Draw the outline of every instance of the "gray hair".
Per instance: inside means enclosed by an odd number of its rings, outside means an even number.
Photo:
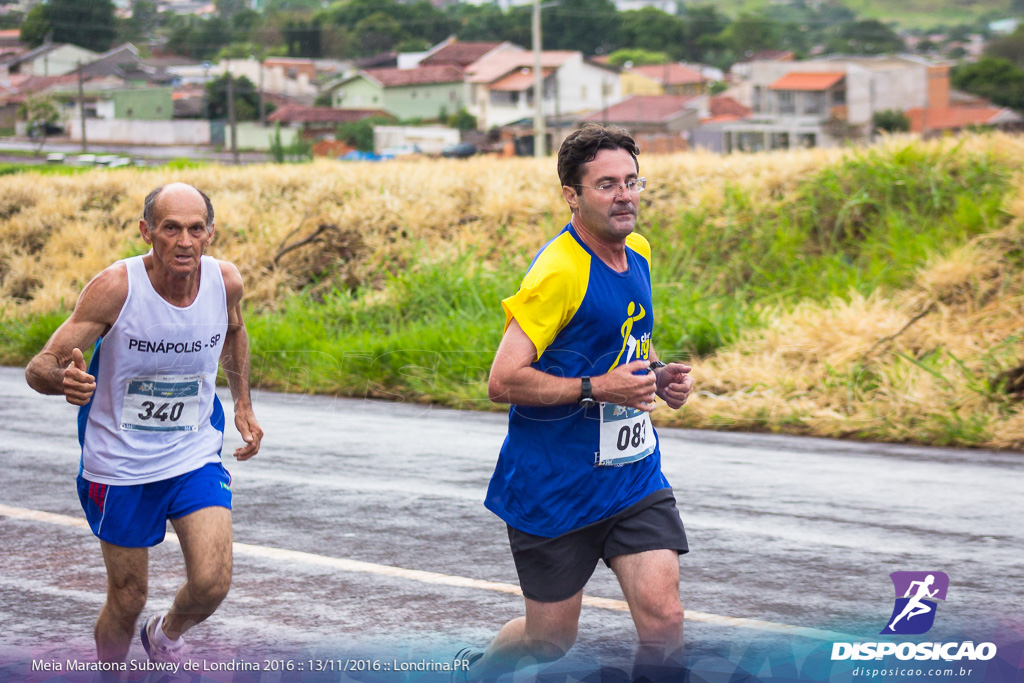
[[[143,219],[148,224],[152,226],[154,216],[155,204],[161,192],[165,189],[166,185],[161,185],[151,191],[146,197],[144,201]],[[214,221],[214,209],[210,198],[201,190],[192,185],[187,185],[198,192],[204,200],[206,209],[206,228],[208,232],[212,232]]]

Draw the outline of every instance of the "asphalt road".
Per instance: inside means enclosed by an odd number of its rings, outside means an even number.
[[[390,662],[447,660],[463,645],[484,646],[502,623],[523,609],[503,524],[481,504],[505,427],[504,415],[460,412],[415,405],[255,392],[255,408],[266,435],[260,455],[246,463],[226,462],[233,478],[236,553],[233,589],[217,615],[189,635],[191,656],[207,661],[243,661],[264,667],[252,680],[321,680],[308,669],[357,656],[384,657]],[[951,586],[927,639],[1024,639],[1024,458],[1021,454],[861,444],[827,440],[661,429],[664,470],[674,487],[692,551],[681,559],[681,593],[687,612],[687,653],[695,670],[718,671],[728,680],[737,661],[752,674],[783,680],[792,662],[810,662],[837,639],[876,640],[893,607],[894,590],[888,574],[899,570],[945,571]],[[54,679],[54,674],[29,670],[32,661],[92,660],[92,624],[103,599],[104,573],[97,543],[83,524],[74,484],[78,455],[73,408],[56,397],[37,396],[25,385],[20,368],[0,368],[0,549],[0,678]],[[636,637],[613,574],[601,565],[588,586],[578,642],[564,667],[610,666],[626,669]],[[151,551],[150,609],[165,609],[183,575],[177,547],[170,541]],[[325,674],[325,680],[392,680],[372,672]],[[229,417],[225,453],[241,444]],[[274,660],[303,667],[304,673],[274,672]],[[431,674],[405,674],[399,680],[430,680]],[[130,655],[141,662],[145,656],[136,642]]]

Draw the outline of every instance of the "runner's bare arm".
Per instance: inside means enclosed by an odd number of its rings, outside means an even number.
[[[526,406],[547,406],[576,403],[580,400],[581,378],[564,378],[545,373],[531,367],[537,352],[534,344],[514,318],[509,325],[496,354],[491,370],[488,389],[490,401]],[[631,374],[647,367],[648,361],[636,361],[617,367],[607,374],[591,377],[594,400],[627,406],[646,411],[653,410],[656,378],[653,374],[641,375]]]
[[[242,314],[241,304],[243,293],[243,282],[240,274],[235,266],[226,262],[219,262],[224,280],[227,297],[228,327],[220,360],[231,392],[234,404],[234,419],[236,427],[246,445],[235,450],[234,457],[239,460],[247,460],[258,453],[263,433],[255,417],[251,402],[249,379],[250,375],[250,361],[248,337]]]
[[[103,270],[90,281],[83,290],[70,317],[55,331],[40,353],[31,360],[26,368],[26,379],[30,387],[43,394],[64,395],[69,403],[80,406],[87,404],[95,390],[95,378],[88,373],[82,350],[92,345],[116,320],[127,297],[128,289],[127,269],[119,262]]]
[[[654,372],[657,378],[657,396],[663,400],[672,409],[677,409],[684,405],[693,389],[694,379],[689,373],[692,368],[686,364],[672,362]],[[649,359],[652,363],[660,360],[651,346]]]

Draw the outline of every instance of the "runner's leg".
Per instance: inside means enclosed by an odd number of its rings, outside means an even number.
[[[231,511],[223,507],[208,507],[171,521],[180,541],[184,557],[186,570],[186,580],[176,594],[173,605],[164,618],[162,628],[165,635],[175,641],[186,631],[209,617],[217,608],[227,594],[230,586],[232,571],[232,532]]]
[[[539,662],[555,661],[565,655],[575,642],[577,634],[583,594],[582,590],[575,595],[560,602],[541,602],[525,598],[526,614],[505,624],[486,650],[485,655],[471,669],[470,678],[485,678],[514,670],[521,659],[529,657]]]
[[[107,589],[106,600],[97,620],[94,630],[98,659],[103,662],[121,662],[125,661],[135,630],[136,621],[147,601],[148,573],[148,548],[127,548],[100,541],[107,574]]]
[[[677,666],[681,665],[684,613],[679,594],[679,554],[674,550],[661,549],[616,556],[609,559],[609,563],[618,578],[635,624],[639,638],[634,673],[634,680],[645,667]]]

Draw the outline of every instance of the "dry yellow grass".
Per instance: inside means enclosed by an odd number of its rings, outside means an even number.
[[[144,250],[137,228],[143,197],[155,185],[178,180],[198,185],[210,194],[216,206],[218,233],[210,253],[237,263],[247,284],[247,299],[257,310],[273,308],[280,299],[314,282],[321,269],[331,267],[352,285],[373,284],[385,273],[475,246],[483,261],[511,251],[526,259],[567,219],[552,161],[474,159],[466,161],[418,161],[344,165],[327,161],[291,166],[214,167],[194,170],[98,171],[78,176],[7,176],[0,183],[0,314],[14,318],[70,307],[84,283],[113,260]],[[997,373],[1024,360],[1024,278],[1018,268],[1024,248],[1024,175],[1004,202],[1013,223],[923,266],[913,286],[904,291],[799,306],[772,314],[766,328],[746,333],[735,345],[694,364],[699,390],[683,413],[658,416],[660,421],[683,426],[766,430],[872,439],[970,444],[1024,450],[1024,410],[986,388]],[[729,186],[740,188],[756,202],[779,201],[802,179],[851,152],[835,150],[809,150],[752,156],[695,154],[640,158],[642,174],[652,178],[643,215],[669,221],[683,210],[700,208],[711,222],[721,221]],[[1024,155],[1024,141],[1006,136],[981,136],[931,143],[940,146],[960,145],[965,152],[983,150],[1016,166]],[[274,259],[283,247],[316,233],[323,226],[319,248],[297,248]]]

